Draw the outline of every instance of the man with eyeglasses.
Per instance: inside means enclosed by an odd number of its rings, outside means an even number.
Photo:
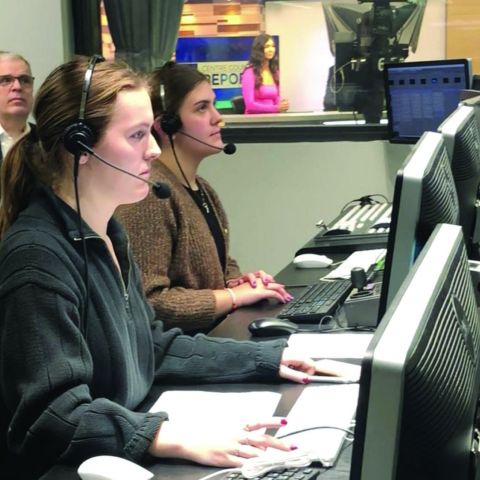
[[[0,163],[13,143],[21,136],[29,132],[31,127],[27,120],[32,108],[33,100],[33,83],[34,77],[32,77],[30,65],[28,61],[20,55],[10,52],[0,51]]]

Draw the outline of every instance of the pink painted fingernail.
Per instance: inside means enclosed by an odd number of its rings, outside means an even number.
[[[280,423],[282,424],[280,425],[287,425],[287,423],[288,423],[286,419],[281,419]]]
[[[290,448],[291,451],[298,449],[298,448],[296,445],[292,445]]]
[[[308,377],[306,377],[301,381],[305,384],[307,384],[311,383],[311,381]]]

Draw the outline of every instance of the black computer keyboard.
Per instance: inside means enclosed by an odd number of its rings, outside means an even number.
[[[352,288],[352,284],[349,278],[330,281],[320,281],[310,286],[298,297],[285,306],[277,316],[280,318],[285,318],[295,322],[313,323],[319,321],[327,315],[333,314],[338,306],[345,300]]]
[[[274,470],[258,476],[254,479],[277,480],[315,480],[320,473],[324,472],[324,469],[310,466],[309,467],[293,468],[288,468],[280,470]],[[240,472],[233,472],[226,475],[226,478],[230,480],[247,480]]]

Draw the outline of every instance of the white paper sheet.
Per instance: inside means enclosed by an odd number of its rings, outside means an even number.
[[[384,257],[386,253],[386,249],[374,249],[372,250],[367,250],[355,251],[348,257],[335,269],[322,278],[322,280],[327,279],[349,279],[351,276],[351,269],[357,267],[363,268],[366,272],[373,265]]]
[[[151,412],[166,411],[169,415],[170,420],[178,423],[188,429],[193,424],[198,428],[209,428],[214,423],[227,428],[231,425],[237,428],[246,424],[268,419],[273,416],[281,397],[281,393],[269,392],[212,392],[191,390],[193,391],[169,391],[162,394],[150,410]],[[315,426],[334,426],[348,429],[355,412],[358,394],[358,385],[311,385],[305,388],[287,416],[288,423],[277,431],[277,436],[282,436],[294,431]],[[314,452],[327,465],[335,459],[339,452],[346,433],[339,429],[324,428],[291,435],[286,438],[301,449]]]
[[[246,392],[214,392],[194,390],[190,391],[168,391],[163,393],[149,411],[153,412],[164,411],[168,413],[170,421],[193,424],[197,425],[203,421],[206,425],[212,425],[212,418],[216,425],[220,424],[241,427],[246,424],[269,419],[273,416],[281,397],[281,393],[260,391]]]
[[[292,334],[288,340],[288,345],[293,348],[314,359],[326,358],[337,359],[341,358],[358,359],[362,359],[373,336],[373,333],[364,333],[356,332],[354,333],[340,332],[338,333],[302,333]]]

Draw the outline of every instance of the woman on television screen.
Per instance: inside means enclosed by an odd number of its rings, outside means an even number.
[[[241,80],[242,89],[242,93],[245,105],[245,114],[268,113],[279,113],[286,112],[289,107],[288,101],[280,97],[278,54],[276,46],[273,37],[263,32],[254,39],[250,55],[249,62],[243,72]]]

